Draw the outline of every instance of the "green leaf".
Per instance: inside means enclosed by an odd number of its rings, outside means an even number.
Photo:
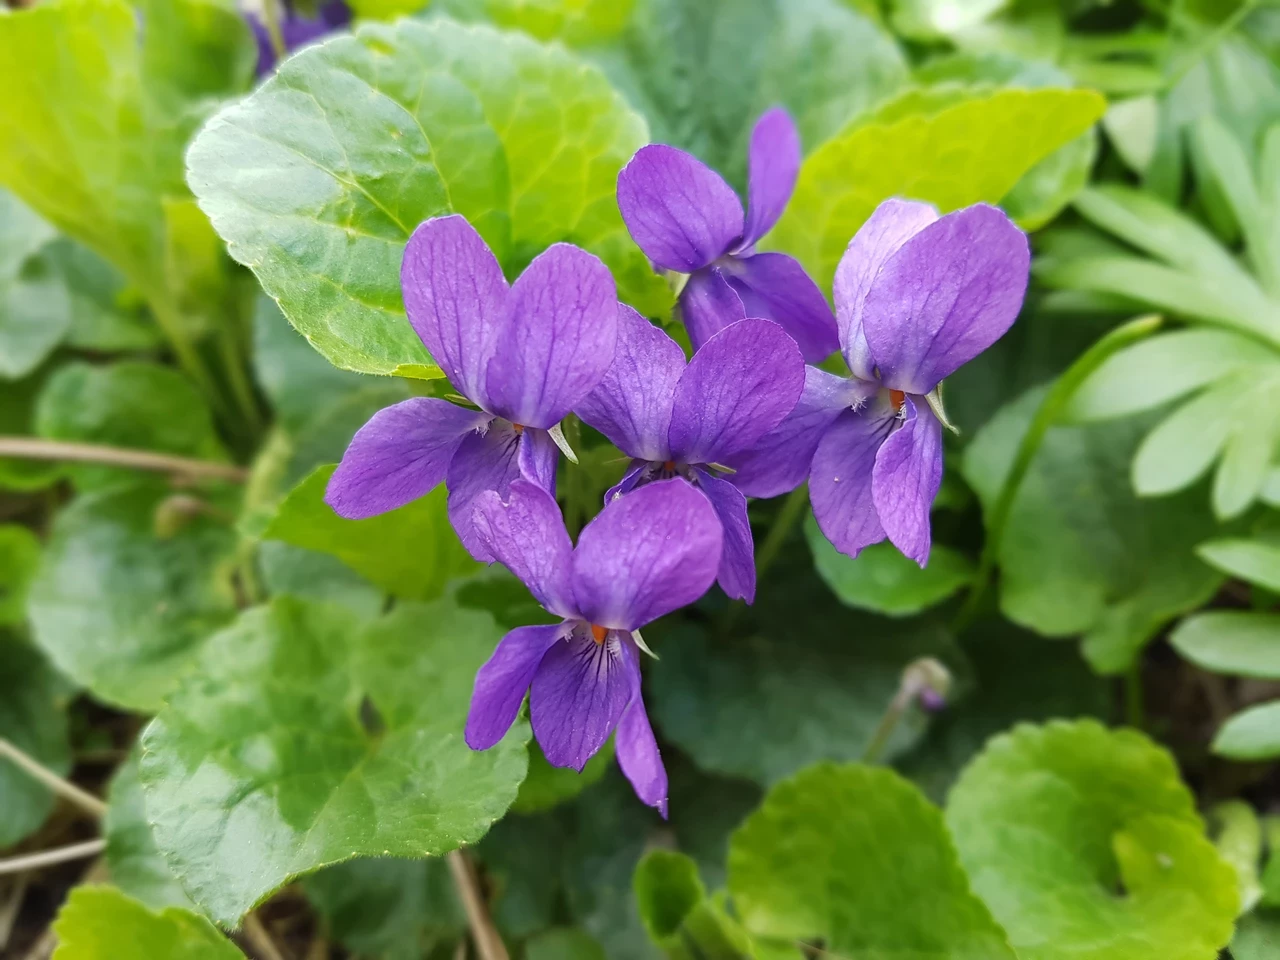
[[[1280,615],[1245,611],[1209,611],[1196,614],[1182,621],[1169,637],[1171,644],[1187,659],[1207,670],[1218,673],[1280,680]]]
[[[285,498],[263,536],[336,556],[351,568],[390,593],[410,599],[429,599],[440,595],[449,579],[472,573],[479,568],[459,542],[448,521],[445,489],[442,485],[424,497],[388,513],[362,520],[348,520],[338,516],[324,501],[324,491],[335,467],[329,466],[317,468]]]
[[[115,267],[87,247],[63,236],[42,248],[37,258],[46,262],[65,287],[70,300],[70,325],[65,342],[68,346],[98,352],[111,352],[155,349],[162,341],[160,331],[144,307],[138,293]]]
[[[591,757],[581,773],[571,768],[558,768],[550,765],[536,741],[530,741],[528,773],[511,808],[515,813],[533,813],[552,808],[573,797],[600,779],[609,767],[614,757],[614,746],[611,738],[596,754]]]
[[[1275,592],[1280,592],[1280,538],[1261,536],[1256,538],[1226,538],[1211,540],[1200,545],[1197,549],[1198,555],[1207,563],[1226,574]]]
[[[42,387],[42,380],[38,374],[16,382],[6,383],[0,393],[0,433],[13,436],[28,436],[31,432],[37,395]],[[57,481],[64,473],[63,465],[57,462],[0,457],[0,489],[23,491],[40,490]]]
[[[257,556],[264,586],[270,595],[287,594],[300,598],[342,604],[360,616],[371,619],[379,614],[386,604],[386,595],[334,556],[293,546],[280,541],[265,541],[258,544]]]
[[[1223,380],[1182,404],[1144,437],[1134,456],[1131,470],[1133,487],[1140,496],[1159,496],[1185,489],[1207,473],[1219,456],[1230,434],[1237,403],[1245,382],[1244,375],[1237,374]]]
[[[52,927],[59,940],[53,960],[224,960],[244,960],[244,955],[205,918],[185,910],[171,907],[156,913],[112,887],[89,885],[73,889]]]
[[[1232,960],[1277,960],[1280,956],[1280,912],[1272,910],[1260,910],[1241,918],[1230,945]]]
[[[1083,634],[1085,655],[1096,669],[1108,673],[1122,671],[1166,621],[1207,601],[1222,579],[1195,556],[1192,548],[1217,527],[1197,492],[1151,501],[1136,498],[1125,472],[1148,420],[1136,419],[1084,426],[1055,426],[1048,430],[1017,493],[998,550],[1001,610],[1015,622],[1050,637]],[[1035,389],[1003,408],[974,438],[966,450],[961,470],[989,511],[998,496],[1022,438],[1043,394]]]
[[[5,665],[0,674],[0,736],[59,775],[66,775],[71,765],[65,702],[70,693],[66,684],[37,651],[0,631],[0,661]],[[0,849],[12,846],[40,827],[54,807],[54,797],[47,788],[6,759],[0,757],[0,809],[5,813],[0,819]]]
[[[823,535],[810,513],[805,522],[805,536],[813,553],[815,569],[840,600],[848,606],[894,616],[912,615],[942,601],[972,580],[973,566],[967,557],[945,546],[935,544],[930,555],[928,566],[922,569],[887,542],[870,546],[856,558],[850,558],[838,552]]]
[[[608,960],[603,948],[597,941],[584,931],[568,928],[545,931],[527,942],[525,946],[525,960]]]
[[[521,30],[540,40],[559,40],[571,46],[581,46],[605,42],[614,38],[625,28],[633,13],[638,0],[438,0],[432,7],[432,12],[441,12],[462,21],[487,21],[503,28]],[[371,0],[376,3],[406,6],[406,0]],[[411,0],[420,9],[428,0]]]
[[[140,750],[135,749],[113,776],[108,795],[108,809],[102,825],[107,843],[105,855],[106,863],[112,883],[126,894],[154,910],[176,907],[193,911],[197,909],[173,875],[156,845],[146,813],[139,769]]]
[[[198,135],[188,154],[190,184],[235,259],[250,267],[299,332],[338,367],[381,374],[430,360],[403,314],[399,268],[406,239],[423,219],[453,212],[465,215],[484,236],[510,275],[518,272],[539,250],[556,241],[569,240],[601,256],[615,272],[620,296],[647,313],[661,311],[670,294],[626,233],[613,196],[618,169],[646,139],[645,124],[599,74],[562,48],[543,46],[523,35],[452,23],[403,20],[392,27],[374,23],[293,56],[251,96],[219,113]]]
[[[1258,866],[1262,854],[1263,834],[1261,823],[1252,806],[1240,799],[1217,803],[1208,812],[1208,818],[1218,852],[1235,871],[1240,898],[1239,913],[1244,914],[1252,911],[1262,897],[1263,890],[1259,881]]]
[[[331,937],[356,955],[369,960],[421,960],[439,946],[455,943],[466,931],[466,917],[456,893],[447,863],[438,858],[414,859],[373,858],[352,860],[330,866],[302,880],[309,902],[325,920]]]
[[[1053,960],[1084,956],[1101,960],[1208,960],[1229,940],[1238,903],[1234,872],[1206,839],[1193,796],[1180,779],[1173,757],[1134,730],[1109,731],[1095,721],[1055,721],[1043,726],[1021,725],[991,741],[951,790],[946,820],[976,891],[1003,926],[1020,960]]]
[[[1280,756],[1280,699],[1251,707],[1236,714],[1226,721],[1215,736],[1211,749],[1216,754],[1240,761],[1261,761]]]
[[[48,439],[85,442],[153,451],[206,460],[225,461],[229,459],[217,435],[209,409],[191,383],[174,368],[140,361],[124,361],[105,366],[94,366],[80,361],[61,366],[46,382],[37,404],[36,433]],[[81,491],[94,491],[116,486],[150,482],[148,475],[135,469],[89,465],[71,465],[65,468]]]
[[[38,539],[28,528],[15,524],[0,524],[0,626],[23,624],[26,619],[26,603],[29,586],[40,560],[41,547]]]
[[[866,124],[826,142],[804,161],[793,197],[768,244],[796,256],[827,290],[847,242],[880,202],[895,195],[931,202],[945,212],[981,201],[998,202],[1034,164],[1088,130],[1101,115],[1106,103],[1092,90],[1003,90],[963,102],[930,115],[915,115],[890,124]]]
[[[246,910],[292,878],[359,855],[435,856],[477,840],[512,803],[526,768],[527,725],[521,721],[499,746],[483,752],[471,751],[461,739],[474,675],[500,639],[500,629],[485,615],[461,610],[449,599],[426,605],[404,604],[365,629],[346,609],[278,597],[268,606],[247,610],[234,625],[210,638],[192,671],[143,734],[142,781],[158,847],[192,899],[222,924],[234,924]]]
[[[637,864],[633,882],[641,918],[650,937],[657,945],[666,947],[668,942],[676,938],[684,921],[694,909],[706,899],[706,890],[699,876],[696,862],[686,855],[674,851],[651,850]]]
[[[930,40],[941,39],[976,27],[1008,5],[1011,0],[973,0],[965,4],[958,4],[948,0],[894,0],[891,4],[893,24],[898,31],[915,39]]]
[[[157,538],[154,528],[156,512],[166,495],[163,487],[148,484],[82,496],[56,515],[43,563],[30,592],[28,606],[34,640],[58,668],[105,702],[138,711],[154,711],[192,660],[199,645],[231,616],[235,605],[226,571],[236,545],[236,535],[222,521],[201,514],[170,538]]]
[[[8,281],[0,276],[0,379],[14,379],[26,376],[39,366],[65,337],[71,323],[71,302],[67,291],[60,278],[43,259],[37,256],[27,261],[18,274]]]
[[[53,228],[13,194],[0,188],[0,286],[12,282],[20,273],[24,264],[44,246],[58,235]]]
[[[729,857],[729,890],[745,928],[756,935],[784,940],[822,939],[825,951],[855,960],[894,956],[1014,960],[1005,935],[982,902],[972,893],[938,809],[927,802],[916,788],[888,769],[819,764],[772,788],[762,805],[733,836]]]

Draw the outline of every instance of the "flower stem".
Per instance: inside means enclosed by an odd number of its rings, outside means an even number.
[[[462,849],[455,849],[446,855],[457,892],[464,905],[477,955],[482,960],[509,960],[509,954],[490,917],[471,863]]]
[[[972,624],[981,610],[981,603],[992,580],[1005,529],[1018,492],[1047,432],[1059,419],[1072,397],[1087,378],[1113,354],[1153,333],[1161,324],[1162,318],[1155,314],[1135,319],[1107,333],[1083,354],[1056,380],[1043,399],[1019,445],[992,509],[985,516],[986,535],[976,575],[965,602],[958,612],[952,625],[953,632],[959,634]]]
[[[262,7],[262,16],[275,58],[279,61],[285,57],[287,52],[280,23],[278,0],[263,0]]]
[[[862,762],[870,764],[877,762],[909,707],[926,691],[931,691],[944,701],[951,685],[951,675],[941,663],[929,656],[910,662],[903,671],[899,686],[874,731],[862,756]]]
[[[772,565],[794,526],[803,513],[807,501],[808,491],[805,483],[790,493],[774,519],[764,542],[756,554],[756,565],[757,581],[763,580],[764,576]]]
[[[106,848],[106,840],[101,838],[39,852],[0,860],[0,875],[22,873],[79,859],[95,856]]]
[[[7,759],[53,791],[76,805],[94,817],[100,819],[106,814],[107,806],[103,801],[66,780],[44,766],[4,738],[0,738],[0,756]]]
[[[247,478],[247,471],[237,465],[96,444],[58,441],[27,437],[0,436],[0,456],[49,461],[72,461],[124,467],[196,477],[242,482]]]

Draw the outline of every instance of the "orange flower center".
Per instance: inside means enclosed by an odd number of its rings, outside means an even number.
[[[676,465],[673,460],[668,460],[664,462],[663,467],[664,470],[669,472],[674,471]]]
[[[599,644],[603,644],[607,635],[608,629],[600,625],[592,624],[591,627],[591,632],[596,643]]]
[[[521,424],[517,423],[513,423],[514,430],[517,434],[521,434],[525,428],[525,426]]]
[[[890,390],[889,393],[891,404],[896,411],[900,411],[904,405],[905,399],[905,392],[898,390]]]

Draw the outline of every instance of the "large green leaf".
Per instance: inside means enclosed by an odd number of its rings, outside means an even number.
[[[73,889],[52,927],[59,943],[53,955],[56,960],[208,960],[244,960],[244,955],[205,918],[183,909],[170,907],[156,914],[115,888],[102,886],[83,886]]]
[[[404,317],[399,276],[404,243],[420,222],[432,216],[460,212],[477,227],[511,275],[551,242],[570,240],[598,254],[613,268],[621,296],[647,312],[660,311],[670,295],[626,234],[613,196],[618,169],[646,139],[645,124],[597,72],[560,47],[541,45],[525,36],[445,21],[402,21],[393,26],[373,23],[291,58],[253,95],[218,114],[198,135],[188,155],[190,184],[235,258],[251,268],[294,325],[337,367],[388,374],[402,364],[427,364],[429,357]]]
[[[388,513],[361,520],[349,520],[338,516],[324,501],[324,492],[334,469],[333,465],[318,468],[286,497],[263,536],[335,556],[376,585],[397,596],[413,599],[429,599],[439,595],[449,579],[476,572],[477,566],[453,532],[446,511],[446,491],[442,485],[424,497]]]
[[[1160,500],[1139,500],[1130,488],[1126,469],[1148,421],[1138,418],[1085,426],[1055,426],[1048,431],[1017,494],[999,548],[1001,610],[1012,620],[1047,636],[1084,635],[1084,652],[1094,667],[1105,672],[1122,671],[1165,622],[1209,599],[1222,579],[1195,556],[1193,547],[1216,528],[1200,494],[1194,491]],[[989,510],[998,496],[1018,446],[1043,393],[1035,389],[1004,408],[975,437],[966,451],[961,470]]]
[[[5,666],[0,672],[0,736],[61,776],[69,770],[71,761],[65,703],[70,691],[67,686],[36,650],[0,632],[0,662]],[[47,788],[6,759],[0,759],[0,849],[15,844],[40,826],[53,808],[54,797]]]
[[[344,608],[283,598],[245,612],[234,625],[210,638],[193,670],[143,734],[142,780],[158,846],[191,898],[220,923],[234,924],[246,910],[289,879],[356,856],[432,856],[478,840],[512,802],[526,769],[527,724],[519,723],[500,745],[484,752],[471,751],[461,739],[474,675],[496,645],[501,631],[487,615],[460,610],[451,599],[428,605],[404,604],[366,628]]]
[[[939,811],[897,773],[881,768],[819,764],[772,788],[762,805],[733,836],[729,856],[729,892],[745,927],[754,934],[785,940],[822,940],[825,950],[851,960],[878,960],[883,957],[909,956],[916,960],[1014,960],[1003,931],[971,890]]]
[[[946,819],[975,889],[1005,928],[1020,960],[1088,957],[1092,960],[1211,960],[1230,937],[1238,903],[1235,874],[1206,838],[1192,795],[1180,779],[1173,757],[1134,730],[1109,731],[1095,721],[1058,722],[1040,726],[1023,725],[990,741],[985,751],[967,768],[950,794]]]
[[[227,574],[237,537],[222,519],[197,515],[171,536],[160,538],[155,531],[156,513],[168,492],[154,483],[82,496],[56,515],[41,569],[30,590],[29,613],[35,640],[56,666],[103,701],[142,712],[157,709],[208,634],[226,622],[235,607]]]
[[[944,212],[981,201],[998,202],[1034,164],[1088,130],[1104,111],[1104,99],[1090,90],[1006,90],[966,100],[932,114],[918,113],[890,123],[863,124],[826,142],[804,161],[793,199],[769,240],[769,245],[795,255],[827,290],[848,241],[880,202],[896,195],[931,202]]]
[[[135,749],[113,775],[108,796],[108,809],[102,824],[107,844],[105,859],[112,883],[125,893],[154,910],[172,907],[194,910],[194,906],[172,873],[158,850],[146,814],[144,797],[139,776],[139,750]]]

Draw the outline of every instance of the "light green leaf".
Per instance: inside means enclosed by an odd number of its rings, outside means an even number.
[[[0,736],[59,775],[66,775],[71,764],[65,703],[70,694],[68,686],[36,650],[0,631],[0,662],[5,666],[0,672]],[[6,759],[0,757],[0,809],[5,813],[0,819],[0,849],[12,846],[40,827],[53,808],[54,798],[48,789]]]
[[[1280,438],[1280,365],[1273,365],[1269,371],[1241,391],[1232,405],[1234,416],[1214,478],[1211,500],[1215,515],[1224,521],[1239,516],[1255,502],[1262,490]]]
[[[1092,90],[1006,90],[969,100],[927,116],[915,115],[891,124],[865,124],[824,144],[804,161],[793,198],[768,243],[799,258],[824,288],[829,289],[835,268],[850,238],[884,198],[901,196],[933,203],[945,212],[981,201],[998,202],[1034,164],[1088,130],[1103,112],[1105,102]]]
[[[115,267],[85,246],[61,236],[38,252],[37,259],[46,262],[65,288],[69,298],[70,324],[65,342],[71,347],[98,352],[110,352],[154,349],[162,342],[160,331],[143,306],[138,293]]]
[[[756,935],[784,940],[822,940],[825,950],[850,960],[869,960],[896,955],[953,960],[1014,960],[1004,933],[970,888],[940,814],[914,787],[889,769],[819,764],[772,788],[762,805],[732,837],[729,859],[729,890],[744,926]]]
[[[1237,370],[1280,363],[1280,355],[1255,339],[1226,330],[1193,328],[1159,334],[1112,355],[1086,380],[1073,396],[1066,415],[1071,420],[1082,422],[1109,419],[1153,409],[1213,383]]]
[[[10,283],[18,276],[27,260],[57,236],[57,231],[14,195],[6,190],[0,189],[0,286]]]
[[[1230,946],[1232,960],[1278,960],[1280,956],[1280,912],[1272,910],[1260,910],[1241,918]]]
[[[393,594],[410,599],[430,599],[440,594],[448,580],[475,572],[479,568],[459,542],[450,525],[446,510],[446,491],[442,485],[424,497],[388,513],[361,520],[349,520],[338,516],[324,501],[324,492],[334,467],[329,466],[317,468],[287,496],[263,534],[266,539],[279,539],[293,545],[334,555],[376,585]]]
[[[1215,737],[1211,748],[1214,753],[1232,759],[1244,761],[1261,761],[1280,756],[1280,700],[1251,707],[1229,718],[1220,729]]]
[[[234,532],[221,520],[199,515],[173,536],[159,539],[154,530],[156,512],[167,493],[160,485],[141,485],[82,496],[56,515],[43,563],[30,592],[28,606],[34,640],[58,668],[103,701],[137,711],[156,710],[209,633],[225,623],[235,609],[226,571],[237,541]]]
[[[523,35],[441,21],[402,20],[392,27],[376,23],[296,54],[250,97],[222,111],[199,133],[188,154],[190,184],[235,258],[250,267],[296,328],[337,367],[388,374],[399,365],[430,361],[403,314],[399,277],[403,248],[411,231],[428,218],[457,211],[472,221],[512,276],[545,246],[563,239],[586,247],[610,264],[622,297],[646,312],[661,311],[670,294],[626,233],[614,199],[616,172],[646,138],[645,124],[599,74],[562,48],[543,46]]]
[[[158,846],[190,897],[218,921],[233,925],[245,911],[289,879],[359,855],[435,856],[477,840],[512,803],[526,769],[527,724],[520,722],[498,747],[474,752],[461,739],[474,675],[501,637],[499,627],[486,615],[461,610],[449,599],[426,605],[404,604],[365,629],[346,609],[278,597],[268,606],[247,610],[234,625],[210,638],[192,671],[143,734],[142,780]]]
[[[270,595],[285,594],[305,599],[342,604],[361,617],[371,619],[381,612],[387,602],[386,594],[332,555],[292,546],[281,541],[265,541],[258,544],[257,556],[264,586]]]
[[[1170,642],[1183,656],[1207,670],[1225,674],[1280,680],[1280,615],[1246,611],[1209,611],[1196,614],[1182,621],[1170,636]]]
[[[437,0],[432,5],[432,12],[441,12],[462,21],[487,21],[503,28],[521,30],[542,41],[559,40],[570,46],[581,46],[605,42],[614,38],[625,28],[632,16],[638,0]],[[405,6],[405,0],[390,0],[394,5]],[[420,9],[428,0],[414,0]],[[385,4],[388,0],[372,0]]]
[[[815,569],[840,600],[849,606],[895,616],[914,614],[946,599],[972,579],[974,565],[962,554],[943,545],[933,545],[927,567],[921,568],[886,541],[867,548],[856,558],[850,558],[838,552],[823,535],[810,513],[805,524],[806,538],[813,553]]]
[[[108,809],[102,825],[107,843],[105,858],[112,884],[153,910],[175,907],[193,911],[197,909],[183,890],[159,852],[147,819],[142,788],[139,777],[139,750],[135,749],[113,775],[108,796]]]
[[[648,851],[637,866],[633,883],[640,915],[650,939],[664,950],[670,960],[735,960],[759,957],[752,940],[726,908],[726,897],[722,894],[708,898],[695,861],[680,852],[657,849]]]
[[[525,946],[525,960],[608,960],[604,950],[596,940],[583,931],[570,928],[560,928],[546,931],[530,939]]]
[[[1262,897],[1262,887],[1259,881],[1258,867],[1262,852],[1263,834],[1261,823],[1253,807],[1243,800],[1230,800],[1215,804],[1207,813],[1215,845],[1222,857],[1235,870],[1240,898],[1239,911],[1242,915],[1252,911]]]
[[[530,740],[528,774],[522,784],[511,811],[518,813],[533,813],[552,808],[573,797],[600,779],[612,763],[614,756],[614,744],[611,738],[596,754],[591,757],[581,773],[571,768],[561,768],[550,766],[537,742]]]
[[[1246,379],[1238,374],[1223,380],[1179,406],[1144,437],[1134,456],[1131,469],[1133,487],[1140,496],[1159,496],[1185,489],[1208,472],[1226,444],[1234,418],[1237,402]]]
[[[185,910],[171,907],[156,914],[115,888],[102,886],[81,886],[73,889],[52,927],[59,941],[52,960],[215,960],[244,960],[244,955],[205,918]]]
[[[166,453],[187,457],[225,462],[229,458],[217,435],[209,409],[191,383],[172,367],[140,361],[124,361],[103,367],[76,361],[62,366],[48,379],[41,393],[36,412],[36,432],[47,439],[87,442]],[[149,476],[135,469],[86,465],[69,465],[66,469],[80,490],[87,491],[150,482]]]
[[[1096,669],[1109,673],[1123,670],[1166,621],[1207,601],[1222,579],[1195,556],[1193,547],[1217,528],[1198,492],[1154,500],[1137,499],[1125,471],[1149,419],[1137,418],[1101,424],[1052,427],[1047,433],[1016,496],[998,552],[1001,610],[1013,621],[1050,637],[1083,634],[1085,655]],[[1035,389],[1005,407],[975,436],[966,451],[961,470],[990,511],[1042,394]]]
[[[1192,795],[1180,779],[1172,757],[1141,734],[1130,730],[1109,731],[1095,721],[1055,722],[1042,726],[1021,725],[994,739],[962,775],[949,797],[946,819],[975,890],[1004,927],[1020,960],[1054,960],[1087,956],[1094,960],[1210,960],[1230,937],[1238,902],[1234,872],[1207,840]]]
[[[898,31],[915,39],[937,40],[975,27],[1009,5],[1010,0],[970,0],[966,3],[958,3],[953,0],[894,0],[891,4],[893,24]]]
[[[9,280],[0,277],[0,380],[24,377],[41,364],[64,338],[71,323],[71,302],[67,291],[60,278],[43,259],[37,256],[28,260],[16,276]]]
[[[40,559],[40,541],[27,527],[15,524],[0,524],[0,626],[15,625],[25,622],[27,593]]]
[[[1224,573],[1276,592],[1280,592],[1280,538],[1265,535],[1254,538],[1226,538],[1211,540],[1200,545],[1196,551],[1202,559]]]
[[[1120,158],[1130,169],[1139,174],[1145,173],[1154,156],[1157,144],[1158,102],[1154,95],[1142,95],[1112,102],[1102,122],[1102,126]]]

